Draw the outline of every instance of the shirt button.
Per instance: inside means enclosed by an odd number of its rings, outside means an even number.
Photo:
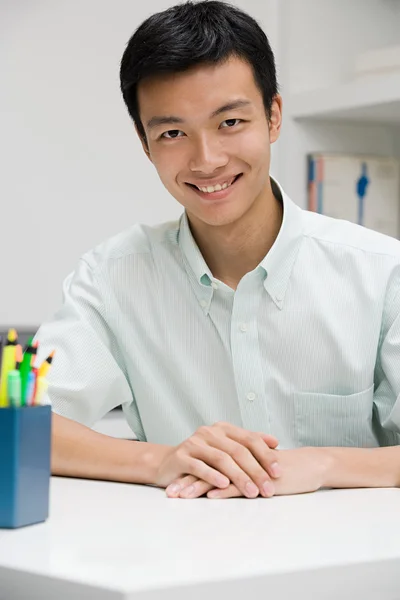
[[[240,323],[240,330],[243,332],[247,332],[247,330],[248,328],[246,323],[242,323],[241,325]]]
[[[200,303],[203,308],[205,308],[207,306],[207,302],[205,300],[201,300],[201,301]]]
[[[256,397],[256,394],[252,392],[251,392],[247,394],[247,398],[249,401],[253,401]]]
[[[213,289],[218,289],[218,284],[214,282],[212,282],[212,285],[211,283]]]

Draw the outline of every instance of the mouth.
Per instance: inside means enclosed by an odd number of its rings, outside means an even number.
[[[212,192],[205,192],[201,191],[198,187],[189,183],[185,184],[190,187],[199,196],[206,202],[210,202],[225,199],[231,193],[233,188],[237,187],[237,182],[242,178],[243,174],[242,172],[235,177],[230,185],[224,189],[218,191]]]

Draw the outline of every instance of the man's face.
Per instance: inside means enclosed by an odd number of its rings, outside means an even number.
[[[143,144],[146,153],[154,165],[163,184],[173,197],[186,209],[189,216],[212,226],[224,225],[238,221],[256,202],[262,202],[269,176],[270,156],[270,146],[279,136],[281,110],[281,100],[279,95],[273,103],[271,121],[267,120],[261,93],[256,85],[251,67],[244,61],[232,56],[227,62],[217,65],[201,65],[183,73],[171,74],[149,78],[141,82],[138,89],[138,97],[141,120],[146,133],[148,147]],[[223,188],[211,193],[201,191],[194,186],[205,187],[219,185]]]

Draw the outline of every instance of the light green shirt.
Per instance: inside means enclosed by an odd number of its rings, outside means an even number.
[[[283,223],[275,243],[261,263],[243,277],[235,291],[213,277],[191,234],[185,211],[178,221],[152,226],[136,224],[85,254],[63,284],[63,304],[51,321],[42,325],[36,337],[40,343],[37,365],[55,348],[56,352],[49,378],[49,398],[55,412],[91,426],[114,407],[121,403],[128,423],[139,439],[161,444],[178,444],[203,424],[227,421],[250,430],[274,434],[283,448],[312,445],[370,447],[400,443],[400,241],[344,221],[337,220],[302,210],[272,181],[277,198],[281,192],[284,209]]]

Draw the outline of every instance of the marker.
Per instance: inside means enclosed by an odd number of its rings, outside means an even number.
[[[38,376],[41,377],[45,378],[47,375],[51,365],[54,357],[55,352],[54,349],[42,364],[39,369]]]
[[[35,341],[32,345],[33,348],[36,349],[36,353],[31,355],[31,369],[30,373],[32,373],[34,377],[33,380],[33,388],[31,394],[29,398],[29,405],[32,405],[31,406],[35,404],[35,400],[37,385],[38,370],[35,366],[36,355],[38,347],[38,341]],[[29,383],[29,378],[28,381]]]
[[[48,389],[49,385],[48,381],[43,377],[39,376],[37,379],[37,389],[35,399],[35,405],[42,405],[43,398],[46,393]]]
[[[22,345],[18,344],[16,346],[16,353],[15,370],[20,371],[20,367],[23,359]]]
[[[11,407],[21,407],[21,379],[20,372],[13,370],[8,373],[7,380],[7,385],[8,405]]]
[[[3,336],[0,336],[0,368],[1,370],[2,358],[3,341]]]
[[[8,332],[7,340],[3,349],[2,356],[0,391],[0,408],[8,407],[7,390],[7,381],[8,373],[15,369],[16,355],[16,347],[18,340],[18,336],[16,330],[12,328]]]
[[[32,406],[34,402],[34,398],[36,383],[36,374],[34,370],[30,371],[28,377],[28,381],[26,390],[25,403],[26,406]]]
[[[16,347],[16,360],[15,369],[9,371],[7,378],[7,397],[9,406],[16,407],[21,406],[21,380],[20,367],[22,360],[22,347],[18,344]]]
[[[24,353],[22,362],[20,367],[21,379],[21,406],[24,406],[26,402],[26,392],[28,381],[29,374],[31,370],[31,358],[33,354],[36,354],[37,350],[32,344],[34,336],[31,336],[28,340],[24,349]]]

